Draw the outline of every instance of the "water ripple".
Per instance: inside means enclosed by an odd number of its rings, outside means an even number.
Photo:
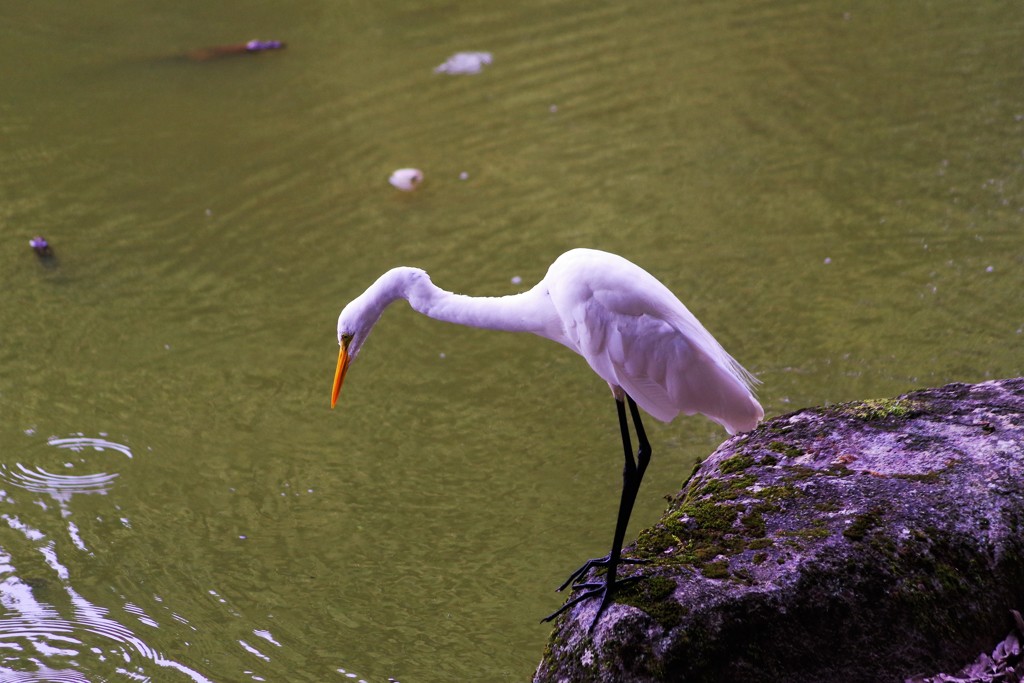
[[[47,661],[66,657],[75,658],[90,652],[101,661],[110,659],[131,664],[141,659],[162,667],[174,669],[198,683],[208,683],[208,679],[188,667],[166,658],[140,638],[130,629],[107,616],[107,610],[87,601],[69,586],[64,585],[74,608],[74,617],[64,617],[52,606],[36,599],[30,586],[16,576],[9,575],[0,584],[0,603],[10,614],[0,621],[0,650],[12,650],[18,655],[10,658],[3,656],[4,663],[35,664],[37,669],[31,672],[15,671],[0,665],[0,681],[87,681],[76,671],[51,669],[34,657],[26,656],[25,652],[34,651]],[[87,646],[84,640],[92,640],[91,636],[97,636],[111,644],[105,647]]]
[[[115,450],[125,455],[129,458],[133,457],[131,450],[125,445],[114,442],[101,438],[86,437],[80,434],[76,436],[64,438],[49,437],[47,444],[63,449],[68,449],[74,452],[81,452],[91,447],[95,451]]]
[[[144,627],[159,628],[160,624],[137,603],[125,599],[122,613],[111,614],[110,610],[83,597],[72,584],[72,564],[62,563],[60,543],[13,511],[0,514],[0,521],[23,538],[11,542],[26,559],[31,550],[40,554],[46,564],[27,560],[36,570],[30,579],[22,578],[14,554],[0,545],[0,681],[52,681],[73,683],[94,680],[81,672],[83,668],[98,672],[116,672],[119,680],[153,681],[152,668],[170,669],[196,683],[210,683],[206,677],[187,666],[164,656],[127,625],[119,622],[126,616],[133,617]],[[0,462],[0,483],[25,491],[51,496],[58,504],[73,546],[90,555],[77,525],[71,521],[74,495],[108,494],[119,476],[118,468],[133,456],[130,448],[105,438],[93,438],[79,434],[64,438],[51,437],[44,448],[35,452],[23,462]],[[39,574],[40,567],[48,567],[52,574]],[[14,500],[5,494],[0,500],[14,504]],[[40,500],[36,501],[45,510],[49,508]],[[34,505],[20,512],[34,511]]]
[[[132,457],[131,450],[128,446],[122,443],[118,443],[101,438],[95,438],[79,434],[76,436],[72,436],[65,438],[58,438],[54,436],[49,437],[46,442],[61,449],[69,449],[77,454],[90,448],[94,451],[104,451],[109,450],[119,452],[130,458]]]
[[[8,683],[90,683],[89,679],[78,672],[73,670],[57,670],[40,665],[37,671],[29,672],[20,672],[0,666],[0,679]]]
[[[0,464],[0,480],[18,488],[34,492],[48,494],[63,505],[75,494],[107,494],[119,474],[115,472],[104,471],[107,467],[96,467],[101,470],[82,474],[58,473],[40,464],[15,462],[11,464]],[[78,454],[87,454],[58,463],[66,469],[83,466],[96,466],[90,454],[112,452],[121,454],[130,459],[134,457],[129,447],[104,438],[90,437],[80,434],[69,437],[50,437],[46,444],[60,450]]]
[[[102,472],[83,475],[66,475],[49,472],[38,466],[27,466],[21,463],[16,463],[12,466],[0,463],[0,478],[15,486],[34,492],[45,493],[58,497],[63,497],[69,494],[82,493],[107,493],[112,483],[119,475],[115,473]]]

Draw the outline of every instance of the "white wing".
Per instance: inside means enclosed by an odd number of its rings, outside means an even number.
[[[679,415],[701,413],[725,427],[731,433],[752,429],[763,416],[762,408],[750,392],[751,378],[668,289],[645,271],[622,258],[600,252],[574,250],[575,259],[557,260],[547,278],[552,299],[561,316],[567,340],[562,341],[586,358],[592,369],[614,388],[620,387],[652,416],[667,423]]]

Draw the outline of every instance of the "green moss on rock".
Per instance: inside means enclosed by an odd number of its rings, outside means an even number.
[[[911,417],[919,413],[922,409],[918,403],[904,398],[896,398],[892,399],[873,399],[843,404],[838,407],[842,414],[862,421],[873,422],[895,419],[903,419]]]
[[[650,576],[637,581],[631,582],[618,589],[615,595],[616,602],[632,606],[645,612],[667,630],[679,625],[688,612],[682,605],[674,600],[670,599],[677,587],[676,582],[670,578],[659,576]]]
[[[880,525],[883,513],[880,508],[874,508],[869,511],[856,516],[852,522],[843,530],[843,534],[847,539],[858,541],[864,539],[868,532]]]
[[[750,467],[755,464],[754,458],[750,454],[740,453],[726,459],[719,464],[719,471],[724,474],[730,474],[739,472]]]
[[[726,560],[718,560],[710,562],[704,563],[700,568],[701,573],[707,578],[718,579],[724,579],[729,577],[729,562]]]
[[[773,440],[768,445],[768,449],[772,451],[780,454],[786,457],[798,457],[804,454],[803,450],[795,445],[778,440]]]

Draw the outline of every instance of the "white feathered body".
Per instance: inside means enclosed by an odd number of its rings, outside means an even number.
[[[541,283],[547,290],[547,294],[561,324],[561,335],[552,338],[582,355],[594,371],[610,385],[614,393],[621,389],[654,418],[668,422],[680,414],[702,413],[733,433],[751,430],[763,416],[763,409],[751,393],[752,377],[736,362],[670,290],[646,271],[616,254],[577,248],[558,257]]]
[[[423,270],[405,267],[391,269],[340,313],[338,328],[339,341],[349,338],[353,359],[387,304],[404,297],[415,310],[439,320],[481,328],[534,333],[563,344],[585,358],[592,369],[607,382],[619,400],[624,392],[654,418],[667,422],[679,415],[700,413],[725,427],[730,434],[753,429],[764,414],[752,391],[753,378],[722,347],[669,289],[640,267],[617,255],[590,249],[573,249],[556,258],[540,283],[522,294],[500,297],[475,297],[451,293],[435,286]]]

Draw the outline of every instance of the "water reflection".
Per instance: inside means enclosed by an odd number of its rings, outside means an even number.
[[[75,670],[102,671],[114,666],[116,673],[135,680],[149,680],[140,659],[158,666],[175,670],[200,683],[210,680],[187,666],[164,657],[127,627],[108,616],[108,610],[90,602],[70,587],[69,573],[53,554],[52,542],[36,548],[46,557],[71,607],[69,616],[65,616],[55,605],[39,599],[32,585],[20,578],[12,556],[0,549],[0,603],[6,612],[0,623],[0,671],[6,680],[86,680]],[[25,533],[26,538],[39,539],[43,534],[6,515],[1,516],[11,527]],[[38,585],[47,592],[57,588],[53,579],[37,579]],[[146,623],[156,628],[157,622],[145,616]]]
[[[0,623],[0,674],[5,681],[88,681],[82,671],[108,671],[130,680],[151,680],[145,670],[151,665],[173,670],[198,683],[210,681],[202,674],[161,654],[127,626],[109,616],[109,610],[86,599],[72,585],[71,558],[62,559],[57,547],[68,547],[25,519],[32,509],[18,503],[15,496],[0,489],[0,503],[10,506],[0,518],[15,535],[0,547],[0,605],[4,611]],[[118,476],[116,460],[105,460],[101,466],[93,461],[95,454],[117,453],[120,461],[134,457],[127,446],[105,439],[78,435],[66,438],[50,438],[47,445],[75,455],[71,459],[61,452],[62,467],[94,470],[80,474],[57,474],[47,469],[52,463],[18,462],[0,465],[0,481],[27,492],[46,494],[58,503],[61,518],[67,521],[68,536],[76,550],[89,552],[72,518],[72,502],[75,495],[108,494]],[[134,603],[126,600],[123,610],[151,628],[159,628],[159,623]],[[37,566],[32,551],[43,558],[45,569]],[[33,501],[45,511],[48,507],[44,499]]]
[[[237,671],[252,681],[272,680],[264,670],[285,658],[287,649],[273,632],[258,620],[246,627],[249,615],[218,589],[208,587],[198,591],[212,601],[220,624],[225,616],[236,620],[249,636],[226,636],[223,630],[212,632],[175,610],[161,596],[148,594],[137,579],[129,579],[127,588],[108,587],[116,604],[105,606],[85,596],[87,583],[103,572],[97,562],[109,559],[110,527],[101,527],[106,518],[118,529],[131,532],[133,526],[118,503],[119,483],[130,480],[126,468],[136,459],[132,448],[103,434],[95,437],[80,433],[65,437],[52,436],[35,448],[26,448],[22,457],[0,464],[0,681],[183,680],[206,683],[214,679],[151,644],[155,640],[169,647],[188,649],[193,661],[208,663],[210,651],[223,655],[233,642],[239,655]],[[109,505],[117,514],[96,514],[95,507],[83,505],[99,496],[110,496]],[[342,667],[333,667],[338,680],[367,681]],[[35,437],[33,429],[25,435]]]
[[[75,523],[69,519],[71,512],[69,506],[72,496],[79,494],[106,494],[119,474],[102,470],[78,474],[60,474],[50,471],[40,464],[15,462],[11,464],[0,464],[0,481],[28,491],[48,494],[59,506],[62,518],[68,519],[67,524],[68,536],[79,550],[88,552]],[[67,438],[49,437],[47,444],[61,450],[67,450],[77,455],[45,466],[52,467],[57,464],[66,470],[76,469],[96,469],[100,467],[93,454],[112,451],[132,459],[131,450],[126,446],[101,438],[88,437],[80,434]],[[38,500],[37,504],[46,509],[45,501]],[[115,462],[109,469],[114,469],[119,464]],[[80,455],[90,450],[88,457]]]

